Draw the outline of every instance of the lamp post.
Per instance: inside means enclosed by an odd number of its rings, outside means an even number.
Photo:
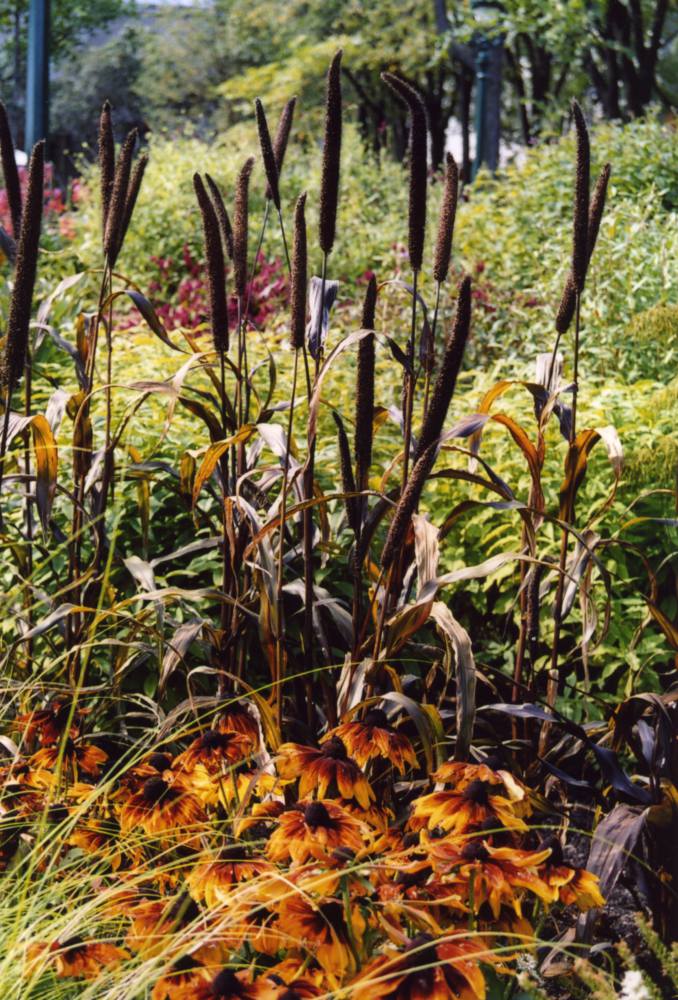
[[[49,125],[49,26],[50,0],[30,0],[28,35],[27,80],[25,131],[25,147],[28,153],[36,142],[47,137]]]
[[[471,0],[471,6],[478,29],[474,37],[476,92],[475,102],[476,148],[472,174],[474,178],[484,163],[493,173],[498,168],[499,160],[501,81],[503,54],[503,36],[496,31],[488,35],[488,29],[497,25],[498,16],[503,12],[502,4],[495,0]]]

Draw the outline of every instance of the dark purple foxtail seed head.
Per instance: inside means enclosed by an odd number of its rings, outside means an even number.
[[[130,131],[123,143],[118,157],[107,216],[106,227],[104,234],[104,250],[109,266],[113,267],[121,249],[124,230],[125,211],[128,193],[134,149],[138,133],[136,128]]]
[[[441,283],[446,280],[449,269],[458,198],[459,174],[457,165],[452,154],[446,153],[446,161],[443,198],[440,211],[437,237],[435,250],[433,275],[436,282]]]
[[[0,159],[1,159],[8,204],[11,219],[14,241],[18,240],[21,228],[22,208],[22,203],[20,183],[15,153],[15,149],[8,117],[5,105],[0,100]]]
[[[228,351],[229,341],[228,318],[225,278],[225,267],[219,225],[214,207],[207,193],[200,175],[196,173],[193,179],[196,196],[202,217],[208,288],[210,319],[214,349],[220,354]]]
[[[259,141],[267,184],[267,194],[270,190],[270,196],[276,209],[280,210],[279,178],[278,169],[273,146],[263,105],[260,99],[255,98],[255,109]]]
[[[422,266],[426,221],[427,167],[428,163],[427,118],[425,105],[421,96],[412,86],[393,74],[389,73],[382,73],[382,79],[408,108],[410,113],[409,172],[409,226],[408,249],[412,271],[420,271]]]
[[[435,462],[437,451],[437,444],[435,440],[421,455],[415,463],[394,514],[386,539],[382,553],[382,567],[385,571],[390,568],[396,556],[404,543],[411,518],[419,502],[423,488]]]
[[[273,149],[278,177],[280,180],[285,155],[292,126],[297,97],[292,97],[285,105],[279,119],[275,136],[273,140]],[[266,198],[271,199],[272,193],[267,185]]]
[[[5,350],[0,371],[0,382],[10,396],[23,373],[27,358],[31,309],[37,266],[43,206],[45,144],[43,140],[34,146],[29,163],[27,192],[22,216],[17,249],[14,283],[10,300],[6,336]]]
[[[340,49],[332,59],[327,76],[325,114],[325,125],[320,197],[319,224],[319,238],[320,246],[324,254],[329,254],[333,247],[336,234],[336,221],[338,205],[342,131],[341,60],[343,54]]]
[[[306,192],[299,196],[295,207],[294,222],[293,249],[291,267],[291,299],[290,303],[291,317],[291,345],[296,351],[304,346],[306,322],[307,284],[307,236],[305,214]]]
[[[98,140],[98,157],[100,173],[101,208],[102,214],[102,233],[105,235],[115,174],[115,147],[110,103],[107,99],[102,106],[99,123]]]
[[[415,455],[415,459],[440,437],[455,388],[470,330],[471,316],[471,281],[469,276],[465,276],[459,287],[456,315],[452,331],[446,345],[440,369],[432,393],[428,409],[424,419]]]
[[[234,246],[233,241],[233,234],[231,222],[220,189],[214,180],[209,174],[205,174],[205,179],[218,221],[222,244],[223,253],[231,260],[233,259]]]
[[[597,181],[590,204],[588,219],[587,250],[587,269],[590,264],[597,240],[605,205],[608,185],[611,172],[611,167],[608,162],[602,169]],[[556,329],[558,333],[563,334],[568,330],[574,316],[576,305],[576,290],[571,270],[567,277],[556,318]]]
[[[250,178],[254,164],[254,157],[249,157],[245,162],[238,177],[235,196],[233,228],[234,249],[233,258],[236,294],[243,299],[246,292],[248,273],[248,231],[249,209],[248,203]]]
[[[357,486],[359,490],[366,490],[372,457],[375,383],[375,335],[367,335],[359,342],[356,381],[355,435],[354,444]],[[377,282],[374,273],[370,278],[364,299],[361,325],[362,329],[374,330],[375,325],[375,316],[377,296]]]
[[[583,291],[589,258],[588,247],[589,187],[590,179],[590,148],[588,132],[581,107],[577,102],[572,101],[572,111],[577,140],[575,189],[574,202],[572,265],[572,274],[575,290],[580,293]]]
[[[143,179],[148,163],[148,156],[144,154],[138,160],[132,172],[126,197],[124,214],[120,234],[120,248],[123,245],[133,214],[141,187]]]

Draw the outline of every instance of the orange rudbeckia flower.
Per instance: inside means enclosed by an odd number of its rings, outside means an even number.
[[[87,817],[81,823],[77,825],[68,838],[67,843],[82,850],[84,853],[98,855],[101,860],[108,862],[113,871],[117,871],[122,862],[123,849],[119,839],[119,829],[117,824],[111,821]]]
[[[82,978],[90,980],[96,979],[105,968],[112,966],[130,957],[128,952],[112,943],[99,941],[85,941],[78,937],[73,937],[62,943],[56,942],[50,945],[40,943],[29,946],[27,955],[28,961],[28,974],[32,974],[36,965],[46,960],[47,964],[53,966],[57,978]]]
[[[225,847],[216,854],[207,854],[188,875],[186,881],[191,895],[199,902],[204,900],[208,907],[217,907],[226,900],[233,885],[245,881],[249,881],[271,870],[272,866],[264,858],[250,858],[245,844],[233,844]]]
[[[190,956],[185,956],[175,961],[172,965],[155,984],[151,993],[151,1000],[180,1000],[190,994],[190,989],[200,989],[204,984],[204,976],[202,972],[202,966]]]
[[[208,973],[203,974],[202,982],[198,985],[191,984],[178,988],[174,993],[172,1000],[276,1000],[275,986],[268,980],[264,978],[248,983],[246,974],[242,972],[234,972],[226,967],[215,976]]]
[[[299,798],[305,798],[313,793],[321,799],[328,795],[348,799],[355,799],[363,809],[367,809],[375,797],[374,793],[367,780],[355,761],[349,757],[346,747],[339,737],[333,736],[318,749],[293,743],[283,744],[279,749],[276,762],[278,773],[284,781],[299,778]]]
[[[479,941],[466,938],[461,934],[436,943],[429,934],[421,934],[414,938],[405,951],[380,956],[368,964],[350,986],[352,1000],[484,1000],[486,994],[485,981],[478,962],[490,960],[488,949]]]
[[[268,856],[272,861],[281,862],[291,860],[298,865],[312,858],[319,860],[326,859],[336,850],[344,849],[357,853],[363,846],[364,825],[338,804],[329,800],[298,802],[295,807],[280,816],[277,827],[269,839],[266,850]]]
[[[550,836],[541,844],[542,848],[550,850],[550,857],[539,873],[551,888],[553,901],[558,900],[567,905],[575,904],[582,911],[604,906],[605,901],[600,891],[598,876],[584,869],[567,867],[563,862],[562,846],[557,836]]]
[[[363,768],[370,760],[377,757],[389,760],[400,774],[404,773],[406,764],[417,767],[417,759],[409,739],[389,724],[386,714],[382,709],[375,708],[368,711],[363,720],[352,721],[341,724],[325,736],[321,743],[336,737],[341,739],[351,757]]]
[[[522,801],[525,797],[525,788],[509,771],[496,768],[493,758],[489,758],[486,762],[475,764],[452,760],[443,764],[435,771],[431,775],[432,780],[439,783],[452,784],[457,791],[462,791],[475,781],[480,781],[492,785],[504,785],[508,797],[515,802]]]
[[[211,774],[219,774],[246,759],[250,751],[250,743],[244,735],[233,731],[222,731],[215,729],[208,729],[193,741],[185,751],[176,758],[175,768],[190,771],[199,763]]]
[[[234,704],[229,706],[220,714],[215,728],[221,732],[233,732],[242,736],[247,740],[248,754],[256,753],[260,746],[260,737],[259,724],[248,708],[241,704]]]
[[[521,817],[516,815],[513,800],[497,793],[497,786],[475,778],[461,791],[456,790],[434,792],[421,797],[415,801],[409,824],[411,828],[416,830],[426,827],[431,830],[437,827],[453,833],[463,833],[478,827],[489,819],[497,820],[497,827],[503,826],[512,830],[527,830],[527,826]]]
[[[60,761],[71,771],[76,779],[81,772],[91,777],[99,777],[101,765],[107,761],[108,756],[103,750],[91,743],[77,742],[68,737],[63,747],[58,743],[51,744],[44,746],[30,758],[30,765],[39,768],[54,769]]]
[[[204,821],[206,817],[200,801],[185,790],[180,782],[170,783],[161,777],[147,778],[138,791],[132,793],[120,807],[120,824],[123,834],[140,826],[148,836],[171,832],[179,833],[194,832],[193,828]]]
[[[142,899],[131,902],[122,899],[118,909],[131,919],[131,925],[125,940],[129,948],[146,956],[156,954],[166,949],[171,942],[173,934],[180,928],[186,927],[201,915],[195,901],[183,896],[178,898]]]
[[[426,844],[431,861],[439,872],[446,874],[453,873],[455,883],[473,883],[474,904],[478,907],[487,901],[496,920],[504,904],[511,906],[517,915],[521,917],[521,899],[516,890],[529,890],[547,904],[552,900],[551,890],[538,873],[538,867],[548,856],[548,852],[543,850],[539,852],[518,850],[510,847],[493,847],[478,838],[472,838],[461,844],[450,840],[430,841]]]
[[[26,740],[31,744],[37,736],[42,745],[59,742],[68,727],[68,736],[73,739],[78,736],[84,711],[80,709],[75,710],[69,724],[73,700],[69,697],[55,697],[45,709],[37,709],[17,717],[13,725],[16,728],[23,727],[23,733]]]
[[[356,968],[356,959],[350,943],[351,937],[346,923],[344,906],[339,900],[332,898],[320,899],[316,903],[298,893],[283,899],[279,905],[279,929],[288,936],[288,947],[302,947],[311,953],[327,974],[340,981],[347,972],[354,972]],[[361,941],[367,924],[356,906],[351,914],[353,938]]]

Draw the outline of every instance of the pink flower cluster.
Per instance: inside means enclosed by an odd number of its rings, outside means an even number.
[[[44,212],[46,217],[57,217],[59,221],[59,229],[62,236],[66,238],[72,238],[75,234],[75,228],[73,222],[68,213],[63,191],[61,187],[54,186],[54,173],[52,164],[48,162],[45,166],[44,193]],[[0,223],[6,231],[13,235],[8,199],[6,189],[2,188],[0,192]],[[20,166],[18,170],[22,195],[25,199],[28,176],[28,172],[26,166]],[[81,183],[76,180],[72,184],[71,195],[73,202],[77,202],[81,192]]]
[[[184,245],[181,261],[168,257],[151,257],[152,262],[158,269],[158,277],[149,283],[149,292],[153,300],[162,300],[155,310],[168,331],[180,327],[191,330],[209,319],[208,306],[207,282],[204,264],[193,256],[188,245]],[[248,287],[248,317],[255,326],[262,329],[270,318],[287,300],[287,279],[279,257],[269,261],[260,252],[253,278]],[[235,329],[237,322],[237,298],[231,295],[228,303],[230,328]],[[138,317],[132,313],[130,325],[138,321]]]

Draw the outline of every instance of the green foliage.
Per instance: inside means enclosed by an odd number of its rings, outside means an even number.
[[[79,152],[82,143],[87,147],[90,156],[96,155],[97,122],[102,103],[111,96],[115,105],[117,138],[121,140],[129,129],[142,123],[144,114],[142,101],[139,95],[138,80],[142,64],[141,42],[142,36],[137,27],[129,26],[118,35],[100,45],[91,46],[64,59],[61,64],[61,69],[54,83],[51,110],[51,127],[56,132],[68,136],[74,145],[73,152]]]
[[[588,302],[582,336],[582,354],[588,374],[620,371],[629,383],[648,373],[636,344],[626,331],[633,315],[658,304],[678,302],[678,274],[673,263],[678,255],[678,215],[672,210],[677,203],[678,149],[672,128],[651,117],[624,127],[608,123],[596,127],[593,139],[596,170],[609,160],[614,165],[606,210],[588,281]],[[476,331],[482,356],[504,357],[507,351],[524,357],[552,344],[554,318],[569,263],[572,138],[531,150],[522,165],[511,167],[497,180],[482,176],[459,213],[458,253],[469,268],[483,266],[479,284],[486,289],[490,311],[478,309]],[[525,330],[530,327],[530,343],[525,344]]]
[[[221,104],[216,87],[223,79],[232,60],[226,44],[225,18],[213,6],[156,10],[151,25],[142,32],[140,40],[140,72],[135,82],[135,91],[143,106],[145,117],[154,131],[167,129],[192,133],[212,133],[215,113]]]
[[[122,270],[132,265],[136,278],[143,284],[158,275],[151,261],[152,255],[180,259],[185,243],[200,259],[202,255],[200,222],[190,177],[198,164],[218,181],[230,205],[237,175],[247,155],[259,153],[250,123],[234,127],[212,144],[188,136],[178,142],[162,136],[149,136],[150,162],[135,213],[135,226],[130,230],[119,265]],[[392,205],[401,200],[402,168],[386,158],[381,162],[367,155],[354,127],[345,129],[341,182],[342,198],[338,221],[337,244],[332,256],[335,272],[349,287],[369,266],[384,276],[393,272],[398,257],[393,248],[403,237],[402,221]],[[281,191],[286,213],[303,189],[308,191],[310,204],[316,205],[321,173],[318,164],[306,162],[308,154],[314,147],[314,139],[308,132],[304,109],[297,115],[281,181]],[[96,175],[94,171],[86,175],[92,197],[76,215],[77,235],[70,248],[90,266],[99,263],[100,229]],[[251,182],[252,213],[262,213],[266,181],[259,162]],[[283,256],[283,248],[279,234],[270,226],[263,250],[269,256]],[[317,227],[315,208],[308,210],[309,233]],[[310,261],[310,266],[320,269],[320,259]]]
[[[661,378],[668,372],[675,371],[678,367],[678,304],[656,305],[633,316],[627,330],[627,339],[636,346],[647,367],[647,376]]]

